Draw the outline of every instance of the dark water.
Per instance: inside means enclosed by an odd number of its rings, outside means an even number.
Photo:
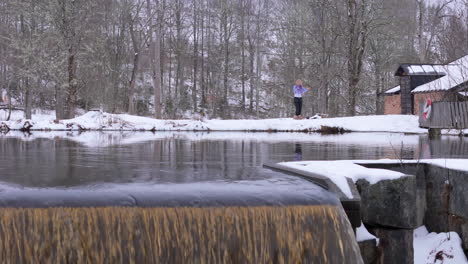
[[[157,133],[87,132],[83,133],[49,132],[37,132],[30,135],[14,132],[0,136],[0,181],[27,187],[67,187],[113,183],[159,183],[225,182],[263,180],[274,178],[278,180],[285,179],[266,169],[260,168],[264,163],[299,160],[370,159],[395,158],[413,159],[424,158],[468,158],[468,138],[444,137],[438,140],[428,140],[426,136],[377,133],[362,133],[328,136],[322,136],[317,134],[287,133]]]

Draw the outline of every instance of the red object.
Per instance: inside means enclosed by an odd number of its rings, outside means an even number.
[[[424,119],[428,119],[428,115],[430,114],[431,106],[432,106],[432,102],[429,98],[428,100],[427,98],[426,103],[423,110],[423,117]]]

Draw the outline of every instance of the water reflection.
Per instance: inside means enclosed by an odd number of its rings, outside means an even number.
[[[406,159],[451,157],[460,158],[468,158],[468,138],[442,137],[441,139],[429,141],[426,136],[379,133],[353,133],[342,135],[323,136],[316,134],[286,133],[169,133],[92,132],[82,133],[58,132],[35,132],[29,135],[11,132],[0,136],[0,181],[20,184],[27,186],[72,186],[108,182],[118,183],[139,182],[175,182],[232,181],[262,179],[264,174],[259,167],[268,162],[299,160],[370,159],[393,158],[402,158]]]
[[[295,150],[294,161],[301,161],[302,159],[302,148],[301,144],[297,143],[295,145]]]

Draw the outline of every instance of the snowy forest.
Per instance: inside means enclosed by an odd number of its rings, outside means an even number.
[[[0,0],[0,104],[24,108],[25,118],[31,118],[31,112],[37,109],[55,110],[57,119],[73,118],[78,110],[100,109],[112,113],[126,113],[159,118],[188,118],[198,115],[213,118],[259,118],[292,116],[292,87],[296,79],[302,79],[305,85],[312,88],[304,99],[305,114],[323,113],[332,116],[348,116],[364,114],[381,114],[383,110],[383,91],[398,83],[393,74],[400,62],[446,63],[468,54],[468,0],[223,0]]]

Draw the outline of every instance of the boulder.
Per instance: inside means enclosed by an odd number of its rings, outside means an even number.
[[[450,215],[448,219],[448,226],[450,227],[450,231],[453,231],[457,233],[460,237],[462,241],[462,248],[466,251],[468,251],[468,219],[454,215]]]
[[[376,263],[379,258],[379,253],[376,239],[369,239],[371,240],[367,240],[358,242],[361,254],[364,264],[372,264]]]
[[[377,227],[371,227],[369,231],[379,238],[378,253],[378,257],[375,263],[384,264],[412,264],[414,261],[413,236],[413,229],[393,229]]]
[[[361,216],[364,223],[376,226],[412,229],[420,227],[423,223],[425,204],[424,194],[417,189],[416,176],[408,175],[398,179],[392,180],[386,180],[380,181],[375,184],[371,184],[364,180],[359,180],[357,184],[361,197]]]
[[[450,213],[468,219],[468,172],[459,171],[455,170],[449,170],[449,183],[448,181],[450,191],[448,199],[449,199],[449,209]]]
[[[425,174],[426,186],[426,206],[427,208],[425,214],[424,223],[429,231],[433,232],[446,232],[449,230],[448,221],[450,185],[446,183],[448,172],[442,168],[434,166],[429,166]]]

